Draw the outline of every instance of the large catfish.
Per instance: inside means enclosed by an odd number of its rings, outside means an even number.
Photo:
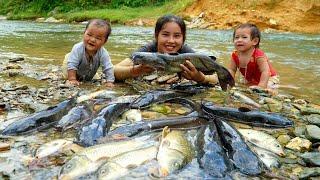
[[[279,114],[275,113],[256,111],[258,110],[251,110],[248,108],[243,107],[239,108],[223,107],[215,105],[211,102],[203,102],[202,105],[202,109],[206,112],[210,114],[212,116],[217,116],[226,119],[247,124],[254,126],[270,127],[281,128],[292,127],[293,125],[293,121]]]
[[[76,102],[76,98],[71,98],[60,103],[45,110],[37,112],[31,115],[16,121],[7,126],[2,132],[3,135],[14,135],[23,133],[27,131],[32,130],[47,124],[50,123],[55,122],[59,120],[65,115],[68,113],[71,108],[75,106]]]
[[[134,64],[144,64],[152,66],[159,70],[163,70],[167,72],[173,73],[177,73],[182,71],[179,64],[184,64],[186,60],[189,60],[197,69],[205,74],[211,74],[216,72],[219,80],[220,85],[223,90],[227,89],[228,85],[232,87],[235,83],[234,79],[227,69],[221,65],[219,65],[215,60],[217,59],[213,56],[209,56],[204,54],[198,53],[187,53],[174,55],[157,53],[141,52],[134,52],[131,57]]]

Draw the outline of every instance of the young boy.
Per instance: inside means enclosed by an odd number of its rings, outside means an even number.
[[[105,76],[106,83],[104,84],[108,87],[113,87],[114,78],[113,65],[110,58],[109,54],[103,46],[106,43],[111,32],[111,25],[107,21],[99,19],[90,20],[86,26],[83,36],[83,41],[78,43],[74,45],[70,53],[67,54],[64,61],[64,72],[67,78],[67,84],[78,85],[80,81],[88,81],[92,80],[98,69],[101,64],[102,70]]]

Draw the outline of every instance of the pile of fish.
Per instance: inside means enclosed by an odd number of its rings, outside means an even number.
[[[152,175],[159,177],[165,177],[179,172],[192,163],[193,158],[197,159],[198,166],[205,171],[205,176],[213,178],[231,178],[234,172],[239,172],[247,175],[254,176],[261,174],[266,168],[276,167],[278,163],[265,160],[266,156],[259,148],[264,150],[269,148],[252,139],[251,135],[257,136],[253,130],[237,130],[227,121],[232,120],[248,123],[253,126],[285,128],[293,126],[293,121],[276,113],[267,113],[256,110],[243,110],[229,107],[219,107],[210,102],[199,102],[184,98],[187,96],[191,96],[195,93],[183,93],[179,90],[171,90],[158,90],[147,92],[139,96],[116,96],[108,91],[104,91],[82,96],[75,96],[47,109],[15,121],[2,130],[1,135],[18,135],[32,133],[52,127],[63,133],[71,129],[77,132],[75,141],[59,141],[52,143],[56,148],[49,147],[47,151],[43,152],[46,147],[40,147],[35,157],[41,159],[57,154],[75,149],[70,160],[64,161],[59,174],[59,179],[92,178],[105,179],[118,178],[152,160],[156,160],[158,169]],[[177,103],[192,110],[179,116],[158,118],[151,120],[142,120],[118,127],[113,127],[123,113],[131,109],[143,110],[156,103]],[[106,98],[104,106],[97,110],[91,107],[89,99],[97,98]],[[191,140],[187,138],[188,130],[170,129],[168,127],[186,126],[197,131],[195,139]],[[279,146],[272,154],[284,155]],[[157,130],[162,130],[161,139],[159,139]],[[273,139],[266,136],[266,139]]]

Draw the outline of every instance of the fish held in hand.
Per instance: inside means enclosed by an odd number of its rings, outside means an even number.
[[[157,53],[143,52],[134,52],[131,57],[134,64],[144,64],[152,66],[157,69],[165,71],[171,73],[177,73],[182,71],[180,64],[184,64],[186,60],[190,61],[194,65],[197,70],[202,72],[205,74],[211,74],[215,72],[217,73],[218,78],[220,85],[223,90],[227,89],[228,85],[232,87],[235,85],[234,79],[228,70],[224,67],[216,62],[216,58],[213,56],[209,56],[204,54],[198,53],[186,53],[174,55]]]

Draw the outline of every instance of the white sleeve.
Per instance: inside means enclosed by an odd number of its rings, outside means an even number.
[[[105,75],[105,77],[107,82],[113,82],[115,81],[114,72],[113,63],[112,65],[111,59],[107,51],[103,48],[102,54],[100,58],[100,62],[102,66],[102,71]]]
[[[75,45],[74,45],[71,51],[67,61],[67,70],[78,70],[78,66],[79,66],[81,58],[82,58],[81,47],[80,45],[79,47],[79,43]]]

